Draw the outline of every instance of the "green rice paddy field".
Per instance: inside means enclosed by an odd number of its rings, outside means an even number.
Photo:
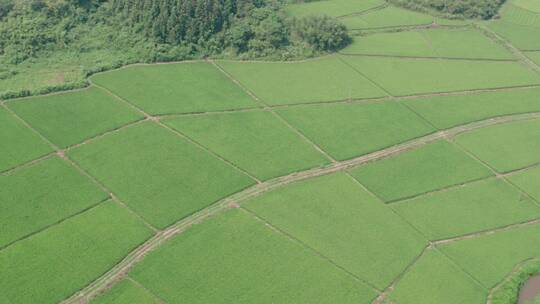
[[[86,89],[0,102],[0,304],[55,303],[129,304],[196,303],[517,304],[519,286],[540,267],[540,4],[533,0],[509,0],[496,21],[448,20],[391,6],[383,0],[324,0],[289,5],[287,13],[294,16],[327,15],[344,21],[354,37],[352,44],[334,55],[294,62],[211,60],[150,65],[138,64],[94,75]]]

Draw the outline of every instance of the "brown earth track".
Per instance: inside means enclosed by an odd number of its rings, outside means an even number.
[[[422,146],[433,141],[461,133],[493,125],[520,120],[540,117],[540,113],[504,116],[473,123],[438,132],[359,157],[349,160],[334,163],[322,168],[317,168],[291,174],[260,183],[219,201],[187,217],[159,232],[153,237],[133,251],[123,260],[101,277],[62,303],[85,303],[97,295],[107,290],[124,277],[132,267],[140,261],[149,252],[155,249],[175,235],[184,231],[193,225],[197,224],[208,218],[241,205],[242,202],[266,192],[298,181],[346,170],[357,166],[405,152]]]
[[[132,252],[122,261],[101,277],[62,303],[85,303],[98,294],[110,288],[118,281],[124,277],[126,273],[150,251],[154,249],[175,235],[204,220],[209,217],[223,212],[232,207],[238,206],[241,202],[265,192],[297,181],[344,170],[376,160],[384,158],[411,150],[433,141],[476,129],[507,122],[540,117],[540,113],[528,113],[524,114],[507,115],[475,122],[441,131],[353,159],[334,163],[326,167],[299,172],[258,184],[217,202],[210,206],[201,210],[161,231]],[[386,100],[397,100],[428,96],[453,95],[461,95],[481,92],[531,88],[539,86],[497,88],[435,93],[397,97],[387,97]],[[104,133],[77,145],[78,146],[133,124],[132,123]],[[64,151],[55,147],[57,151],[42,158],[47,158],[57,153],[62,155]],[[39,162],[39,159],[20,166],[27,166]],[[0,101],[0,105],[6,107],[7,101]],[[42,137],[39,133],[25,122],[27,126]],[[328,103],[339,103],[351,102],[349,101],[327,102]],[[216,112],[200,113],[200,115],[211,114]],[[155,116],[147,116],[147,119],[155,119]],[[10,110],[11,114],[24,121]],[[367,100],[357,100],[352,102],[364,102]]]
[[[477,232],[444,240],[433,241],[430,246],[435,247],[462,240],[474,238],[505,231],[525,226],[531,225],[540,224],[540,219],[529,221],[510,225],[493,229]],[[486,27],[476,26],[481,30],[489,37],[498,43],[502,44],[514,53],[522,63],[540,74],[540,66],[531,60],[521,51],[504,39]],[[497,178],[501,178],[505,180],[511,185],[540,205],[540,203],[510,181],[506,178],[512,175],[529,169],[538,167],[540,164],[535,164],[526,168],[518,169],[504,174],[500,174],[495,170],[470,152],[458,145],[463,151],[478,161],[483,164],[493,172]],[[492,300],[494,293],[504,285],[507,281],[511,279],[512,275],[520,270],[524,263],[533,260],[540,260],[540,258],[533,258],[521,263],[497,285],[491,289],[487,288],[488,292],[488,296],[486,302],[488,304],[492,304]],[[408,271],[410,267],[402,273],[372,304],[382,304],[385,300],[387,294],[391,291],[402,276]],[[481,283],[459,265],[454,262],[449,256],[446,257],[476,282]],[[411,266],[415,264],[418,259],[412,262]],[[483,284],[480,284],[484,289]]]

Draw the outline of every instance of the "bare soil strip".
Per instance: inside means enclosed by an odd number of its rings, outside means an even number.
[[[457,241],[474,238],[486,235],[492,234],[530,225],[540,224],[540,219],[530,221],[484,231],[477,232],[449,239],[436,241],[432,243],[433,247],[446,244]],[[489,37],[498,43],[502,44],[519,58],[523,63],[537,72],[540,72],[540,67],[526,56],[519,50],[498,35],[486,28],[480,27],[481,30]],[[486,166],[494,173],[497,178],[502,178],[512,185],[524,195],[528,197],[538,204],[540,203],[506,178],[512,175],[527,170],[538,167],[540,164],[535,164],[531,166],[509,172],[504,174],[500,174],[474,155],[462,147],[456,144],[461,149],[470,156]],[[522,267],[525,263],[535,259],[525,261],[517,266],[507,277],[496,286],[490,290],[484,286],[475,278],[452,259],[446,255],[450,261],[451,261],[460,269],[462,270],[478,284],[489,291],[487,299],[487,304],[492,304],[492,300],[494,293],[510,280],[513,274],[521,270]],[[395,284],[408,270],[408,268],[404,273],[393,282],[373,304],[383,304],[387,294],[393,289]],[[456,135],[457,134],[452,134],[447,137],[447,139]],[[411,265],[411,266],[419,260],[417,258]],[[443,192],[449,189],[442,189]]]
[[[379,33],[399,31],[406,31],[417,30],[428,29],[437,27],[454,28],[458,28],[463,27],[469,25],[439,25],[432,23],[428,23],[413,25],[402,25],[384,26],[376,27],[354,28],[350,28],[349,31],[356,32],[363,32],[368,31],[371,33]]]
[[[85,303],[97,295],[107,290],[124,277],[134,265],[138,263],[149,252],[155,249],[175,235],[181,233],[193,225],[200,223],[209,217],[217,215],[231,208],[240,207],[242,202],[266,192],[302,180],[346,170],[357,166],[412,150],[439,139],[480,128],[508,122],[540,117],[540,113],[532,113],[506,116],[473,123],[438,132],[359,157],[349,160],[334,163],[322,168],[318,168],[294,173],[257,184],[221,200],[183,219],[160,232],[132,252],[123,260],[101,277],[62,303]]]
[[[487,27],[483,25],[476,25],[476,27],[485,33],[489,37],[500,44],[501,44],[511,51],[515,56],[527,66],[533,70],[540,74],[540,66],[533,61],[527,56],[521,50],[517,48],[504,38],[499,35]]]

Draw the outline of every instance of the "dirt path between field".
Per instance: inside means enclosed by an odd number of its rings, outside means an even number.
[[[101,277],[68,299],[63,303],[86,303],[95,296],[107,290],[124,277],[134,265],[141,261],[146,254],[158,247],[173,236],[184,231],[190,227],[201,222],[209,217],[214,216],[234,206],[239,206],[241,202],[271,190],[297,181],[341,171],[373,161],[399,154],[437,140],[454,136],[460,133],[497,124],[540,117],[540,112],[532,113],[508,115],[475,122],[441,131],[353,159],[339,162],[334,160],[330,166],[295,173],[268,181],[262,182],[229,197],[225,198],[161,231],[157,231],[156,235],[134,250],[119,263]],[[98,135],[83,142],[61,150],[45,138],[7,107],[7,104],[2,103],[13,115],[22,121],[31,129],[51,144],[59,155],[65,158],[64,152],[147,120],[152,120],[164,127],[168,128],[158,121],[161,116],[151,116],[104,88],[97,86],[145,115],[146,118]],[[518,87],[516,88],[507,88],[485,89],[443,93],[433,93],[422,95],[380,98],[375,100],[397,100],[428,96],[458,95],[491,91],[499,91],[511,89],[522,89]],[[253,96],[263,107],[263,109],[273,112],[273,108],[295,106],[290,105],[271,107]],[[74,162],[67,160],[85,175],[89,177],[110,193],[101,183],[78,167]],[[338,103],[364,102],[373,100],[360,100],[354,101],[349,100],[326,103]],[[22,168],[31,165],[39,161],[34,160],[18,167]],[[192,115],[201,115],[212,114],[217,112],[190,114]],[[300,133],[303,138],[314,145],[307,137]],[[257,109],[243,109],[238,111],[248,111]],[[522,88],[529,88],[538,86],[528,86]],[[6,173],[6,175],[17,169],[17,168]]]
[[[472,123],[438,132],[353,159],[334,163],[322,168],[318,168],[294,173],[257,184],[240,192],[219,201],[202,210],[197,212],[159,232],[133,251],[119,263],[101,277],[62,303],[86,303],[95,296],[107,290],[124,277],[134,265],[141,261],[146,254],[155,249],[175,235],[181,233],[192,226],[200,223],[208,218],[240,205],[247,200],[261,194],[294,182],[346,170],[357,166],[405,152],[422,146],[435,140],[442,139],[465,132],[498,124],[521,120],[540,118],[540,112],[505,116]]]

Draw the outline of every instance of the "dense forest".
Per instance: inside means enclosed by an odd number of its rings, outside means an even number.
[[[279,60],[293,60],[317,56],[340,49],[351,41],[346,28],[338,19],[322,16],[311,16],[295,18],[285,14],[284,7],[289,2],[302,2],[311,0],[0,0],[0,98],[11,98],[87,86],[87,76],[97,72],[136,62],[161,62],[210,57],[219,58]],[[502,0],[388,0],[396,4],[408,8],[464,18],[491,18],[496,14]]]
[[[489,19],[496,16],[500,7],[506,0],[388,0],[392,3],[405,8],[422,11],[437,12],[448,17]]]
[[[302,57],[311,53],[331,51],[343,46],[348,40],[346,28],[333,19],[321,17],[314,17],[298,20],[287,18],[282,11],[283,2],[278,1],[256,0],[112,0],[108,1],[90,0],[0,0],[0,58],[3,62],[18,63],[51,50],[77,48],[84,52],[85,47],[107,44],[134,51],[140,55],[142,61],[178,60],[197,55],[206,56],[226,53],[244,58],[267,57]],[[87,37],[93,37],[90,44]]]

